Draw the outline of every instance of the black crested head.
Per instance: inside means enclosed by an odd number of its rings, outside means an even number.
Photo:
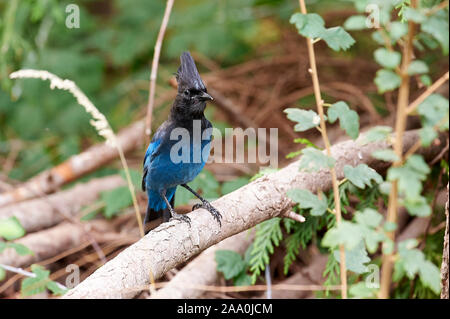
[[[183,52],[180,57],[181,63],[176,74],[176,78],[178,83],[178,93],[172,108],[171,117],[179,121],[182,120],[198,119],[204,117],[203,113],[206,106],[206,101],[214,99],[207,93],[207,90],[200,76],[194,61],[189,52]]]
[[[180,57],[181,64],[177,71],[176,76],[178,84],[178,90],[180,93],[187,89],[192,89],[205,92],[206,88],[200,76],[194,61],[190,53],[188,52],[183,52]]]

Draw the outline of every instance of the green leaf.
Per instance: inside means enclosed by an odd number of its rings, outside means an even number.
[[[441,46],[443,52],[446,56],[449,51],[449,27],[448,16],[448,12],[444,15],[434,15],[430,16],[427,20],[423,22],[421,26],[421,30],[429,34],[439,42]]]
[[[355,41],[348,32],[347,32],[341,27],[334,27],[326,29],[323,33],[319,36],[324,40],[331,49],[335,51],[344,50],[344,51],[351,47],[355,42]]]
[[[425,21],[426,17],[427,16],[420,11],[416,9],[410,7],[406,7],[403,13],[403,16],[406,20],[415,22],[420,24],[421,23]]]
[[[249,275],[244,271],[243,271],[233,279],[233,282],[234,286],[248,286],[252,285],[252,277]]]
[[[371,253],[375,253],[378,247],[378,244],[385,239],[385,235],[377,231],[377,229],[383,219],[381,215],[375,210],[371,208],[367,208],[362,212],[357,212],[355,215],[355,220],[360,229],[361,232],[368,250]]]
[[[344,22],[344,28],[347,30],[360,30],[367,29],[366,22],[366,16],[362,15],[354,15],[350,17]]]
[[[249,180],[248,178],[244,177],[240,177],[231,181],[224,182],[222,185],[222,194],[224,195],[230,193],[235,190],[240,188],[248,184]]]
[[[426,217],[430,215],[431,213],[431,208],[424,197],[422,196],[417,196],[413,198],[406,198],[403,202],[403,204],[408,211],[410,215],[421,217]]]
[[[22,226],[17,218],[13,216],[6,219],[0,220],[0,237],[2,237],[6,240],[13,240],[21,237],[25,235],[26,231],[25,230]]]
[[[50,272],[43,267],[39,265],[33,264],[31,267],[31,271],[34,273],[35,277],[26,278],[22,281],[21,288],[21,292],[22,296],[29,296],[37,294],[43,292],[47,288],[55,294],[60,295],[64,294],[67,290],[61,288],[53,281],[49,279]]]
[[[423,61],[419,60],[415,60],[410,63],[410,64],[407,71],[409,75],[421,74],[428,73],[429,71],[429,69],[427,65]]]
[[[300,208],[305,209],[311,209],[310,214],[314,216],[319,216],[326,212],[327,208],[328,208],[326,195],[322,194],[322,199],[312,193],[308,190],[304,189],[292,189],[287,192],[287,196],[295,202],[299,204]]]
[[[371,129],[364,134],[363,143],[363,144],[367,144],[373,142],[381,141],[386,140],[392,131],[392,128],[388,126],[375,126],[375,127]]]
[[[399,193],[405,195],[407,199],[413,199],[419,197],[422,190],[422,186],[421,181],[425,180],[427,175],[430,171],[430,169],[421,156],[414,154],[409,158],[403,166],[399,167],[393,167],[389,168],[387,175],[387,180],[391,181],[398,180],[398,185]]]
[[[389,232],[395,231],[397,228],[397,224],[393,222],[387,221],[383,224],[383,227],[384,231]]]
[[[245,269],[246,265],[244,261],[240,255],[234,251],[230,250],[217,250],[215,253],[215,260],[217,264],[217,270],[223,273],[226,280],[231,279],[235,277]]]
[[[394,162],[399,160],[399,158],[396,154],[392,149],[381,149],[383,150],[378,150],[374,151],[371,155],[375,158],[379,160],[382,160],[388,162]]]
[[[340,101],[333,104],[328,110],[328,118],[330,123],[333,123],[339,118],[340,127],[345,130],[348,135],[353,139],[357,138],[359,134],[359,116],[355,111],[350,109],[348,105],[344,101]]]
[[[353,167],[349,165],[344,165],[344,175],[351,183],[360,188],[364,189],[366,185],[370,187],[372,186],[371,180],[374,180],[378,184],[383,181],[382,177],[376,171],[365,164],[361,164],[356,167]]]
[[[345,50],[355,43],[355,40],[341,27],[334,27],[326,29],[324,20],[317,14],[306,14],[296,13],[291,16],[290,23],[295,25],[298,31],[302,36],[310,38],[310,39],[321,38],[325,41],[330,48],[336,51],[341,50],[341,49]]]
[[[16,253],[21,256],[28,255],[34,255],[33,250],[32,252],[29,248],[22,244],[18,243],[8,242],[10,243],[6,243],[5,247],[11,248],[15,249]],[[0,251],[1,253],[1,248]]]
[[[381,214],[375,210],[370,208],[366,208],[363,212],[357,212],[355,216],[355,219],[359,224],[364,225],[371,228],[375,228],[379,226],[383,218]]]
[[[6,272],[0,265],[0,282],[4,280],[6,277]]]
[[[121,210],[131,205],[132,203],[132,199],[129,188],[126,186],[122,186],[111,190],[105,191],[101,193],[100,197],[105,203],[105,207],[104,216],[107,218],[111,218],[114,216],[119,214]]]
[[[395,51],[390,51],[384,48],[378,48],[374,53],[374,57],[377,63],[378,63],[382,66],[389,69],[393,69],[397,67],[400,64],[401,60],[401,54]]]
[[[298,31],[302,36],[307,37],[312,39],[321,37],[321,36],[325,29],[325,23],[323,19],[319,15],[314,13],[310,14],[294,13],[290,19],[290,23],[295,25]]]
[[[408,24],[396,21],[395,21],[391,23],[390,33],[389,31],[389,33],[392,40],[393,41],[395,42],[408,33]]]
[[[365,265],[371,261],[369,257],[365,247],[363,241],[360,241],[357,246],[350,250],[345,250],[346,269],[358,274],[362,274],[366,272],[368,267]],[[335,259],[340,263],[340,251],[337,249],[333,251]]]
[[[411,248],[401,247],[402,241],[399,245],[399,254],[401,258],[401,262],[404,269],[409,279],[413,279],[418,272],[425,260],[423,253],[420,250]]]
[[[318,126],[320,123],[320,119],[319,115],[315,112],[311,110],[304,110],[296,108],[289,108],[284,110],[285,113],[287,113],[287,118],[297,123],[294,128],[295,131],[305,131],[311,128]]]
[[[428,87],[432,85],[432,81],[429,75],[425,74],[424,74],[420,76],[420,80],[422,84]]]
[[[429,126],[425,126],[419,130],[419,134],[422,146],[426,146],[424,147],[430,146],[433,141],[437,136],[437,132],[435,131],[433,127]]]
[[[401,83],[401,79],[397,74],[392,71],[384,69],[382,69],[377,71],[375,81],[376,86],[377,84],[378,91],[379,93],[383,93],[389,91],[391,91],[399,87]]]
[[[51,281],[47,283],[46,288],[50,290],[54,295],[63,295],[69,290],[63,289],[56,283],[57,282],[52,281]]]
[[[375,298],[376,296],[376,289],[367,287],[366,283],[361,281],[357,283],[350,286],[349,293],[352,296],[356,298]]]
[[[351,250],[356,247],[363,237],[362,230],[360,226],[348,221],[342,221],[339,225],[328,230],[324,236],[322,242],[322,246],[333,248],[343,244],[347,250]]]
[[[401,277],[402,273],[406,273],[409,279],[413,279],[417,273],[419,275],[422,283],[431,289],[438,295],[440,291],[440,270],[432,263],[424,258],[425,256],[423,252],[415,248],[418,244],[417,239],[409,239],[399,243],[398,249],[400,258],[396,262],[396,267],[397,277]]]
[[[321,151],[314,148],[309,147],[302,150],[302,156],[300,160],[299,166],[300,170],[311,171],[317,171],[323,168],[329,168],[334,167],[335,159],[326,155]]]
[[[424,285],[430,288],[435,294],[439,294],[441,289],[440,284],[440,272],[437,266],[432,263],[433,262],[428,261],[424,261],[419,269],[419,273],[421,281]]]
[[[430,126],[432,127],[439,124],[439,129],[448,129],[449,100],[445,98],[439,94],[431,94],[419,105],[417,111],[422,117],[422,122],[423,126]]]

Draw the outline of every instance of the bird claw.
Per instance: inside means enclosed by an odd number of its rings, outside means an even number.
[[[208,202],[203,202],[205,203],[198,203],[194,205],[193,204],[192,210],[195,210],[199,208],[203,208],[209,211],[214,218],[218,222],[220,227],[221,227],[221,220],[222,216],[221,213]]]
[[[191,225],[191,221],[189,217],[187,216],[175,213],[172,213],[172,218],[171,216],[170,221],[173,220],[179,220],[185,222],[189,224],[190,227]]]

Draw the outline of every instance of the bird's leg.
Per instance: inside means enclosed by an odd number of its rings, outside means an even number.
[[[165,192],[161,192],[160,194],[166,203],[172,217],[171,218],[171,219],[175,219],[183,221],[188,223],[190,227],[191,224],[189,223],[191,222],[190,217],[179,214],[176,213],[170,204],[165,195]]]
[[[219,224],[221,227],[221,220],[222,216],[220,212],[215,208],[206,200],[203,198],[196,192],[186,184],[181,184],[181,185],[193,194],[199,199],[201,200],[202,204],[195,204],[192,209],[194,210],[198,208],[203,208],[209,211]]]

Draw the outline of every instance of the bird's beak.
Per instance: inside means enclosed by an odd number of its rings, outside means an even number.
[[[212,96],[205,92],[202,92],[199,94],[199,98],[202,100],[210,100],[210,101],[214,100]]]

